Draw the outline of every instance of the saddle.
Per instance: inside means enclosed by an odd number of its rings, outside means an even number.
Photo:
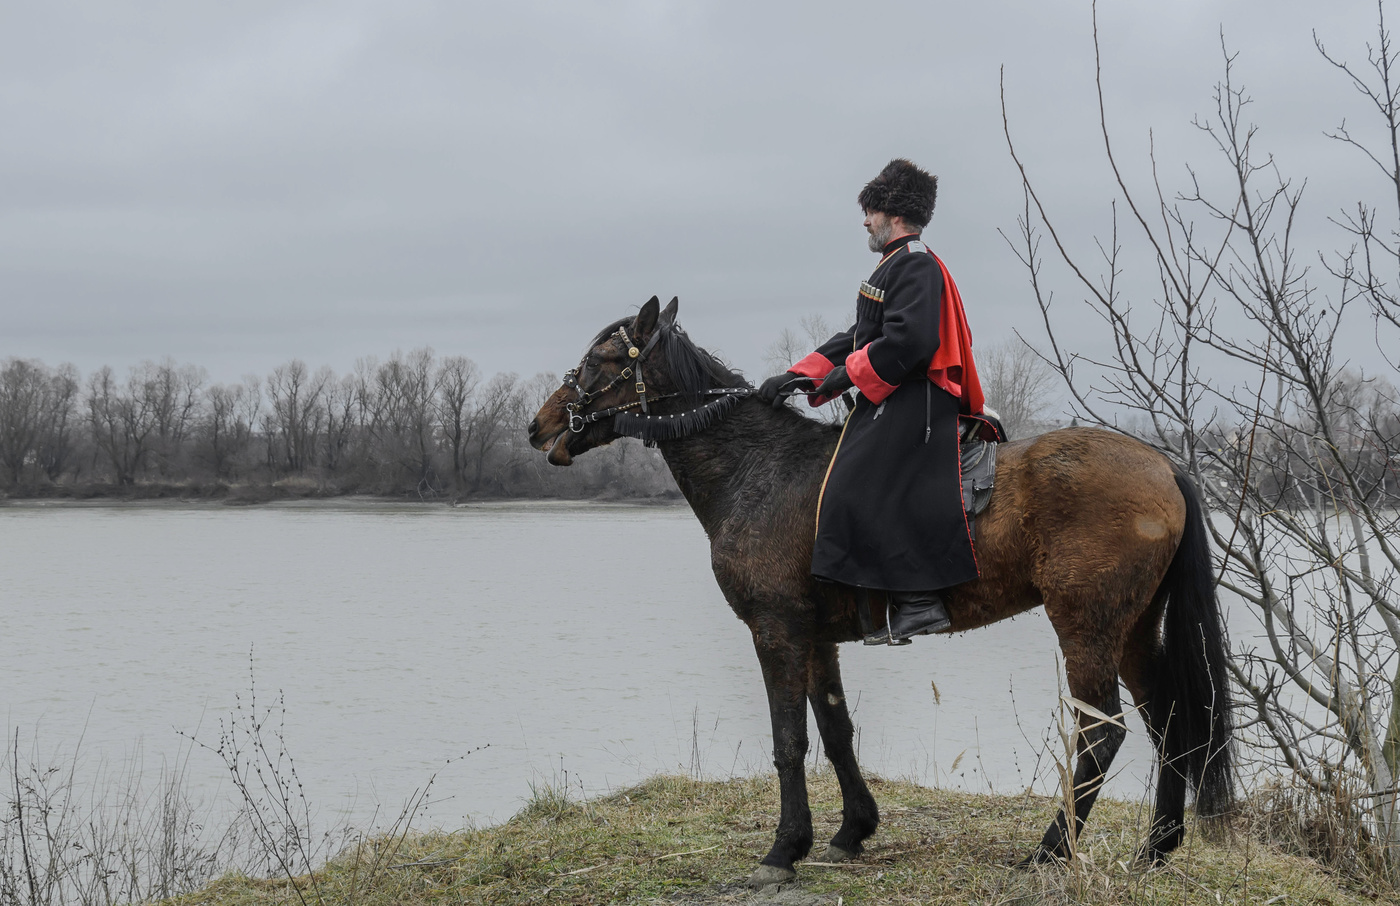
[[[959,415],[959,429],[963,507],[969,519],[969,530],[975,534],[974,517],[986,510],[994,491],[997,445],[1007,440],[1005,431],[994,411],[988,409],[980,416]]]

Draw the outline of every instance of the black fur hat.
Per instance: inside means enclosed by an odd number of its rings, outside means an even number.
[[[864,212],[876,211],[891,216],[897,216],[921,228],[927,225],[932,215],[936,201],[937,179],[908,160],[898,158],[889,162],[876,177],[863,188],[858,197],[858,203]]]

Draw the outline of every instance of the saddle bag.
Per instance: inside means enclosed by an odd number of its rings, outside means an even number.
[[[974,517],[984,511],[989,503],[993,492],[996,467],[996,456],[998,444],[980,440],[974,440],[960,444],[963,507],[969,517]]]
[[[998,444],[1006,440],[1006,434],[995,412],[988,410],[981,416],[959,416],[960,440],[960,470],[962,485],[963,506],[968,518],[969,530],[975,534],[975,517],[984,511],[990,502],[994,488]]]

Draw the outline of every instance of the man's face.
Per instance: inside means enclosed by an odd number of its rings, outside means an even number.
[[[864,221],[864,225],[870,235],[868,246],[872,252],[880,253],[893,236],[894,225],[891,218],[886,214],[878,211],[867,211]]]

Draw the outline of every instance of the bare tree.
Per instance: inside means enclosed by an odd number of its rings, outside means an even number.
[[[812,347],[798,337],[796,333],[789,328],[784,328],[778,339],[768,346],[764,353],[764,362],[768,372],[777,373],[787,369],[811,351]]]
[[[361,426],[363,410],[359,379],[352,374],[337,380],[332,379],[327,383],[325,393],[326,423],[323,460],[326,470],[332,474],[349,471],[353,463],[357,435]]]
[[[1202,486],[1217,516],[1210,525],[1222,563],[1221,583],[1258,617],[1264,642],[1239,651],[1231,669],[1253,711],[1250,731],[1299,780],[1351,811],[1391,879],[1400,882],[1400,544],[1400,517],[1385,484],[1400,464],[1393,399],[1385,383],[1344,370],[1343,344],[1359,318],[1394,327],[1399,250],[1393,243],[1400,214],[1400,93],[1393,78],[1397,56],[1381,13],[1380,41],[1370,49],[1368,73],[1334,62],[1375,105],[1387,138],[1386,151],[1373,153],[1341,129],[1337,139],[1364,152],[1386,177],[1385,203],[1363,204],[1338,219],[1358,245],[1338,255],[1324,255],[1326,290],[1293,244],[1303,190],[1258,148],[1258,130],[1246,119],[1250,99],[1235,81],[1235,56],[1227,51],[1212,114],[1194,123],[1220,160],[1231,190],[1213,194],[1193,169],[1186,190],[1174,196],[1163,189],[1154,159],[1147,193],[1132,191],[1110,140],[1099,75],[1100,127],[1107,168],[1119,192],[1092,254],[1083,256],[1048,210],[1007,130],[1007,140],[1024,182],[1026,205],[1019,236],[1011,241],[1027,270],[1051,343],[1051,355],[1080,417],[1111,427],[1136,414],[1147,440],[1182,459]],[[1041,237],[1069,270],[1079,295],[1104,329],[1110,354],[1093,360],[1065,345],[1067,336],[1083,337],[1082,322],[1067,332],[1042,267]],[[1254,375],[1245,386],[1219,376],[1232,370]],[[1139,252],[1151,262],[1143,275],[1130,269]],[[1383,353],[1400,347],[1389,336],[1380,342]]]
[[[73,365],[65,363],[49,374],[47,396],[35,456],[36,463],[48,481],[55,482],[72,466],[76,456],[77,445],[75,431],[80,384],[77,370]]]
[[[5,470],[8,486],[20,484],[27,466],[32,462],[39,444],[47,404],[49,377],[43,365],[36,361],[14,358],[9,358],[0,369],[0,465]]]
[[[367,381],[362,378],[361,394],[367,414],[365,426],[375,443],[375,454],[381,466],[406,473],[420,495],[437,494],[437,478],[433,463],[436,450],[435,435],[438,410],[438,380],[441,375],[432,350],[425,347],[405,354],[395,351],[386,363],[376,366]]]
[[[205,392],[204,417],[200,433],[202,455],[218,479],[236,479],[236,464],[249,447],[261,405],[261,387],[257,378],[249,376],[240,384],[218,384],[210,386]]]
[[[151,367],[149,362],[132,369],[125,387],[117,382],[110,367],[104,367],[90,376],[87,385],[88,424],[95,445],[105,456],[112,468],[119,485],[130,486],[144,470],[151,447],[151,439],[156,427],[154,399],[150,379]]]
[[[316,463],[317,447],[327,420],[323,396],[335,376],[324,368],[312,375],[302,360],[295,359],[276,368],[266,383],[268,400],[271,410],[264,419],[264,430],[268,435],[269,465],[275,470],[300,475]]]
[[[155,426],[152,448],[157,469],[163,479],[170,477],[183,452],[188,432],[200,414],[199,409],[202,402],[201,392],[207,377],[203,369],[191,365],[179,366],[171,359],[167,358],[158,365],[148,365],[145,392],[149,394]]]
[[[524,424],[518,424],[522,391],[518,376],[513,373],[501,373],[494,376],[479,392],[471,417],[471,446],[473,454],[474,468],[471,488],[473,492],[480,492],[484,486],[487,462],[506,432],[522,433]]]
[[[764,362],[769,372],[779,372],[788,368],[833,336],[837,332],[820,313],[811,313],[801,317],[799,322],[801,334],[786,327],[777,339],[764,352]]]
[[[1052,366],[1021,338],[1014,337],[983,350],[977,350],[975,357],[977,371],[987,403],[997,412],[1009,436],[1014,439],[1042,432],[1053,424],[1049,409],[1054,400],[1060,377]]]
[[[450,451],[453,485],[460,490],[466,483],[467,452],[472,430],[471,409],[480,379],[477,367],[470,359],[460,356],[449,356],[442,361],[437,377],[439,392],[437,403],[438,428]]]

